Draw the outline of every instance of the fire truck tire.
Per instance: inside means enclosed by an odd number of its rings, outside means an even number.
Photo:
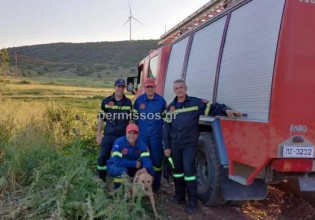
[[[208,206],[217,206],[224,205],[227,201],[222,198],[221,192],[223,173],[223,166],[219,164],[219,157],[217,149],[212,134],[208,132],[200,132],[200,135],[196,155],[196,167],[197,175],[198,193],[198,197],[202,203]]]

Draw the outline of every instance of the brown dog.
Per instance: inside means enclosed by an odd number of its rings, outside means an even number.
[[[155,204],[154,194],[152,188],[153,181],[153,177],[145,171],[141,170],[138,170],[135,175],[134,180],[133,178],[132,196],[134,201],[136,197],[136,195],[140,194],[139,189],[144,191],[145,194],[149,197],[151,204],[155,217],[158,217],[158,215]],[[140,185],[142,187],[139,187],[139,183]]]

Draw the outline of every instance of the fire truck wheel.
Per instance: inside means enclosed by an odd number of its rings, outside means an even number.
[[[196,156],[197,183],[198,185],[198,197],[202,203],[208,206],[218,206],[223,205],[227,202],[221,197],[221,187],[223,175],[223,167],[219,163],[219,157],[217,149],[215,145],[213,137],[211,133],[207,132],[200,132],[200,134]]]

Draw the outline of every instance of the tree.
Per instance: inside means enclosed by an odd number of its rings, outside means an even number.
[[[9,66],[9,55],[6,49],[2,49],[1,51],[0,49],[0,66],[1,68]]]
[[[0,49],[0,82],[5,82],[5,77],[8,70],[9,62],[9,55],[6,49],[2,49],[1,51]]]

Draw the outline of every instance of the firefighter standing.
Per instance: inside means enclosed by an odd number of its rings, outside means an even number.
[[[152,163],[150,158],[150,154],[146,145],[142,140],[138,138],[139,134],[139,127],[135,124],[132,123],[127,126],[126,131],[126,136],[121,137],[116,140],[114,144],[112,149],[111,158],[107,161],[108,171],[110,176],[114,177],[115,188],[117,188],[121,185],[122,179],[122,175],[126,174],[133,177],[136,171],[141,168],[152,175],[155,173],[152,167]]]
[[[135,100],[134,105],[134,110],[137,111],[139,119],[135,121],[139,125],[140,133],[140,137],[147,145],[150,151],[151,157],[152,162],[155,173],[153,187],[154,192],[160,193],[161,170],[163,157],[163,147],[162,143],[163,131],[163,124],[164,122],[162,117],[165,112],[167,105],[165,99],[161,96],[155,93],[156,90],[155,79],[151,78],[147,78],[144,83],[145,93],[141,95]]]
[[[101,145],[100,149],[100,153],[97,166],[98,176],[104,181],[106,181],[107,168],[106,163],[110,156],[110,154],[113,144],[118,137],[124,136],[126,127],[128,123],[128,118],[127,114],[131,114],[130,113],[132,109],[132,104],[131,100],[127,98],[124,94],[125,88],[125,82],[122,78],[115,81],[114,88],[115,92],[111,95],[102,100],[100,113],[99,114],[99,120],[97,130],[97,143]],[[102,136],[102,132],[104,121],[106,122],[103,138]]]
[[[190,97],[186,94],[187,88],[184,80],[176,80],[174,83],[174,91],[176,95],[175,99],[170,103],[167,109],[168,113],[173,113],[176,115],[170,120],[165,120],[163,140],[164,142],[164,153],[166,157],[172,157],[174,164],[174,169],[173,174],[175,185],[175,195],[171,197],[171,201],[178,204],[185,203],[185,185],[188,192],[188,202],[186,207],[186,211],[191,214],[195,212],[197,201],[197,185],[195,173],[195,160],[196,148],[199,136],[198,128],[199,116],[202,115],[209,115],[213,116],[218,115],[222,115],[232,117],[242,115],[239,112],[229,109],[223,104],[216,103],[212,104],[206,100],[202,100],[194,97]]]

